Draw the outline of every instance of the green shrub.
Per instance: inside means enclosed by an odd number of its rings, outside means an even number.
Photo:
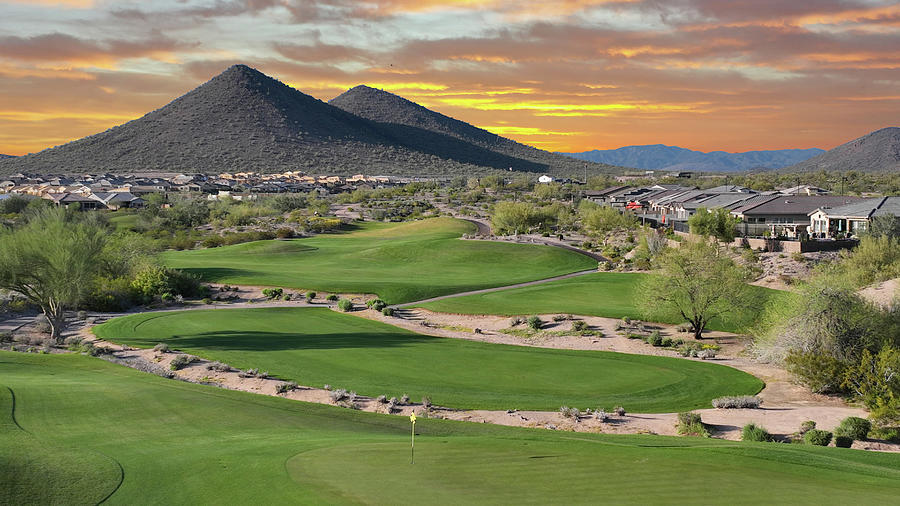
[[[164,343],[157,343],[153,348],[154,351],[162,353],[166,353],[170,351],[168,344]]]
[[[326,298],[327,301],[336,301],[340,298],[335,294],[329,294]]]
[[[815,393],[841,393],[846,367],[844,363],[829,355],[809,352],[799,352],[791,350],[787,355],[784,362],[787,370],[799,379],[801,383],[808,387]]]
[[[692,436],[709,437],[710,433],[704,423],[702,422],[701,415],[693,412],[683,412],[678,414],[678,420],[676,427],[678,434],[683,435]]]
[[[586,321],[582,320],[577,320],[572,322],[572,330],[577,332],[581,332],[586,330],[588,329],[588,325]]]
[[[347,299],[340,299],[338,302],[338,307],[341,311],[346,312],[350,312],[353,308],[353,304],[351,300]]]
[[[900,427],[874,427],[869,434],[872,439],[878,439],[887,441],[893,443],[900,443]]]
[[[293,229],[286,227],[281,227],[276,230],[275,234],[276,238],[283,239],[292,238],[295,234]]]
[[[528,317],[527,322],[527,326],[535,330],[539,330],[543,326],[543,322],[540,317],[536,316],[537,315],[533,315]]]
[[[800,426],[799,433],[802,435],[816,428],[816,422],[811,420],[808,420],[803,422]]]
[[[317,294],[316,292],[308,292],[306,295],[307,300],[310,301],[314,300]]]
[[[813,429],[808,431],[803,435],[803,439],[806,444],[821,446],[828,446],[833,436],[832,432],[817,429]]]
[[[659,331],[655,330],[649,335],[647,339],[647,343],[655,347],[662,346],[663,340]]]
[[[851,417],[844,418],[834,433],[848,436],[855,440],[865,440],[872,426],[870,421],[859,417]]]
[[[854,438],[846,435],[835,435],[834,440],[836,447],[843,448],[849,448],[853,445]]]
[[[742,428],[742,435],[741,440],[745,441],[768,442],[772,440],[770,433],[764,428],[753,423],[749,423]]]
[[[274,299],[279,299],[283,297],[283,288],[275,288],[273,289],[267,288],[262,290],[262,295],[271,300]]]
[[[382,309],[382,315],[390,317],[394,316],[394,309],[390,307],[386,307]]]

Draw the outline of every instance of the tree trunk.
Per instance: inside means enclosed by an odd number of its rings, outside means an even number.
[[[694,336],[695,340],[701,340],[703,339],[702,334],[703,329],[705,326],[705,324],[701,322],[693,322],[693,328]]]
[[[44,313],[48,320],[51,330],[51,338],[55,340],[58,343],[62,343],[62,338],[61,333],[65,326],[65,312],[63,308],[52,308],[54,309],[45,310]]]

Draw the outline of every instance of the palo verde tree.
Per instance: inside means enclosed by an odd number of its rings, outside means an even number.
[[[727,318],[730,314],[741,311],[751,303],[749,288],[745,283],[745,272],[725,255],[719,255],[717,246],[701,240],[683,242],[679,248],[668,249],[658,257],[659,272],[648,277],[639,291],[639,303],[648,315],[660,310],[673,310],[691,324],[694,337],[701,340],[703,330],[714,317]]]
[[[0,287],[21,294],[30,302],[40,307],[50,323],[52,338],[59,340],[64,323],[65,311],[74,307],[81,302],[90,289],[101,264],[98,260],[104,247],[105,237],[104,227],[91,215],[68,213],[61,209],[43,209],[36,213],[21,227],[0,233]]]

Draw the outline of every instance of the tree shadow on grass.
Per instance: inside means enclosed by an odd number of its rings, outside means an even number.
[[[417,334],[395,333],[344,333],[310,334],[278,333],[247,331],[220,331],[189,335],[176,335],[165,339],[164,342],[177,349],[201,349],[213,351],[256,351],[261,352],[270,351],[331,349],[374,348],[395,347],[425,342],[437,342],[437,338]],[[141,344],[148,345],[156,344],[147,341]]]

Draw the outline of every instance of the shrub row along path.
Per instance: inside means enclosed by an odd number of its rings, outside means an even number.
[[[795,431],[804,420],[815,420],[820,428],[832,429],[846,416],[867,416],[864,410],[848,406],[840,399],[813,394],[792,382],[788,373],[780,368],[741,357],[745,342],[735,335],[723,332],[711,332],[706,336],[724,347],[715,362],[752,374],[765,382],[765,387],[759,395],[764,400],[763,408],[728,410],[704,409],[698,411],[720,438],[738,439],[742,425],[752,422],[761,424],[775,434],[786,435]],[[579,317],[605,337],[584,337],[558,332],[571,324],[566,322],[548,324],[553,334],[546,333],[527,339],[499,332],[510,324],[507,318],[492,316],[452,315],[417,309],[401,309],[396,318],[386,317],[379,312],[368,310],[354,311],[351,315],[380,321],[425,335],[524,346],[561,349],[610,351],[634,354],[677,356],[673,351],[652,347],[638,340],[630,340],[616,335],[615,327],[619,320],[599,317]],[[590,432],[675,434],[676,413],[632,414],[602,422],[586,417],[575,420],[550,411],[522,411],[437,409],[437,416],[449,419],[513,426],[538,427]],[[217,374],[206,369],[207,361],[200,361],[176,373],[178,377],[191,381],[209,381],[212,375],[218,385],[226,388],[276,396],[276,388],[282,381],[275,379],[241,378],[237,371]],[[176,354],[161,354],[148,350],[131,349],[115,353],[122,358],[143,361],[165,367]],[[305,386],[282,396],[308,402],[331,403],[329,391]],[[256,307],[306,306],[305,302],[269,302],[256,304],[198,305],[191,309],[217,308],[223,310]],[[855,448],[900,452],[900,446],[879,442],[855,442]],[[359,403],[364,411],[384,412],[386,407],[369,398],[361,397]],[[393,414],[422,413],[424,406],[413,403],[398,408]],[[676,335],[672,325],[658,325],[664,335]],[[88,324],[80,335],[93,338]],[[117,315],[100,315],[98,322]],[[542,315],[546,322],[553,315]],[[121,350],[121,346],[105,343]]]

